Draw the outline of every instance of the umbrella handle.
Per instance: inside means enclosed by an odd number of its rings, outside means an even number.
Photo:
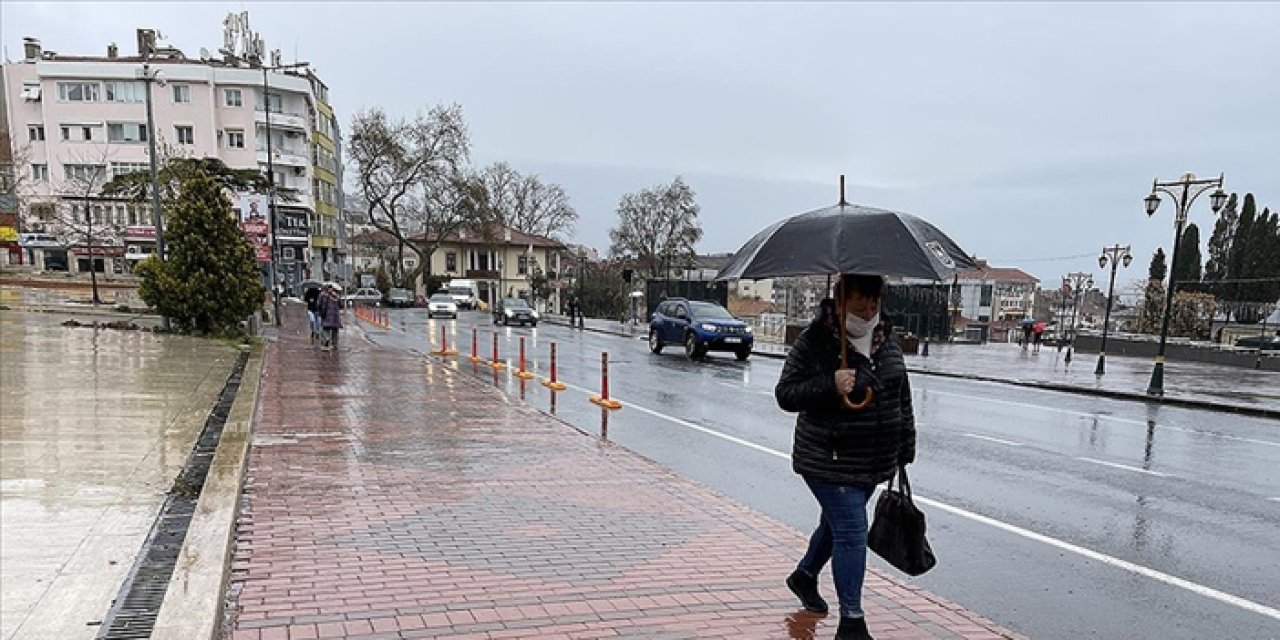
[[[870,404],[873,398],[873,393],[872,389],[868,387],[864,398],[861,402],[855,403],[850,400],[847,395],[842,394],[842,400],[846,409],[857,411],[864,409]]]

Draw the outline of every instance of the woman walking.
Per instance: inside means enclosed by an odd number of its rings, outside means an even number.
[[[341,316],[343,304],[332,285],[325,285],[324,292],[321,296],[318,305],[320,312],[322,326],[324,330],[324,337],[321,349],[327,351],[337,348],[339,330],[342,326]]]
[[[774,393],[781,409],[797,413],[792,456],[794,472],[800,474],[821,507],[821,516],[804,557],[785,582],[807,610],[826,614],[828,607],[818,590],[818,575],[830,560],[841,614],[836,640],[871,640],[860,601],[866,566],[867,522],[866,505],[876,485],[892,478],[899,467],[915,460],[915,430],[909,385],[902,351],[878,316],[885,281],[879,276],[843,275],[837,286],[837,300],[823,300],[820,315],[802,332],[791,349]],[[848,365],[841,368],[843,326]]]

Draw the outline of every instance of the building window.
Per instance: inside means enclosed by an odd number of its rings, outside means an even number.
[[[45,182],[49,181],[48,164],[31,164],[32,175],[32,179],[36,181]]]
[[[457,256],[456,252],[447,252],[445,258],[446,264],[445,268],[447,272],[453,272],[457,271]]]
[[[99,142],[103,141],[102,130],[102,125],[98,124],[65,124],[60,126],[61,141],[72,142]]]
[[[93,182],[99,180],[104,176],[107,168],[103,165],[73,164],[66,164],[64,167],[64,176],[67,181],[74,181]]]
[[[138,143],[147,141],[147,128],[145,124],[139,123],[108,123],[107,128],[109,142],[124,143]]]
[[[41,88],[39,84],[33,83],[24,83],[20,98],[29,102],[36,102],[41,100]]]
[[[243,100],[242,91],[239,89],[224,89],[224,102],[226,107],[241,107],[243,104]]]
[[[245,148],[245,133],[241,130],[229,130],[225,133],[227,134],[226,143],[227,148],[241,149]]]
[[[992,304],[993,292],[993,285],[983,285],[981,289],[979,306],[989,306]]]
[[[290,261],[295,259],[295,251],[293,247],[286,247],[288,246],[282,248],[282,256],[284,260],[290,260]]]
[[[39,142],[45,140],[45,130],[43,125],[28,125],[28,137],[30,142]]]
[[[266,106],[271,113],[283,113],[282,104],[282,97],[280,94],[272,93],[267,95]]]
[[[404,258],[404,267],[407,269],[414,269],[416,266],[416,260],[412,258]]]
[[[150,166],[148,162],[110,162],[110,174],[112,178],[133,173],[145,171],[149,172]]]
[[[191,103],[190,85],[180,84],[175,84],[173,87],[173,103]]]
[[[94,82],[58,82],[59,101],[88,102],[96,102],[100,100],[100,87],[98,83]]]
[[[188,145],[194,145],[194,132],[192,126],[182,125],[175,125],[175,131],[176,139],[179,144]]]
[[[105,82],[106,101],[110,102],[125,103],[137,103],[144,102],[145,98],[145,87],[141,82],[125,81]]]
[[[527,275],[528,271],[528,257],[524,255],[518,256],[517,271],[519,275]]]

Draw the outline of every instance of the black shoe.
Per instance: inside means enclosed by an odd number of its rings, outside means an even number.
[[[874,640],[867,628],[865,618],[861,617],[854,618],[850,617],[841,617],[835,638],[837,640]]]
[[[823,614],[828,613],[829,609],[827,604],[818,591],[817,579],[797,569],[786,580],[786,584],[789,588],[799,599],[806,610]]]

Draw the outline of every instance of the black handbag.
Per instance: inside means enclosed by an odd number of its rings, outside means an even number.
[[[926,538],[926,527],[925,516],[914,504],[905,467],[898,467],[899,488],[895,490],[892,479],[877,501],[873,523],[868,533],[868,548],[892,565],[912,577],[922,575],[935,566],[936,559]]]

